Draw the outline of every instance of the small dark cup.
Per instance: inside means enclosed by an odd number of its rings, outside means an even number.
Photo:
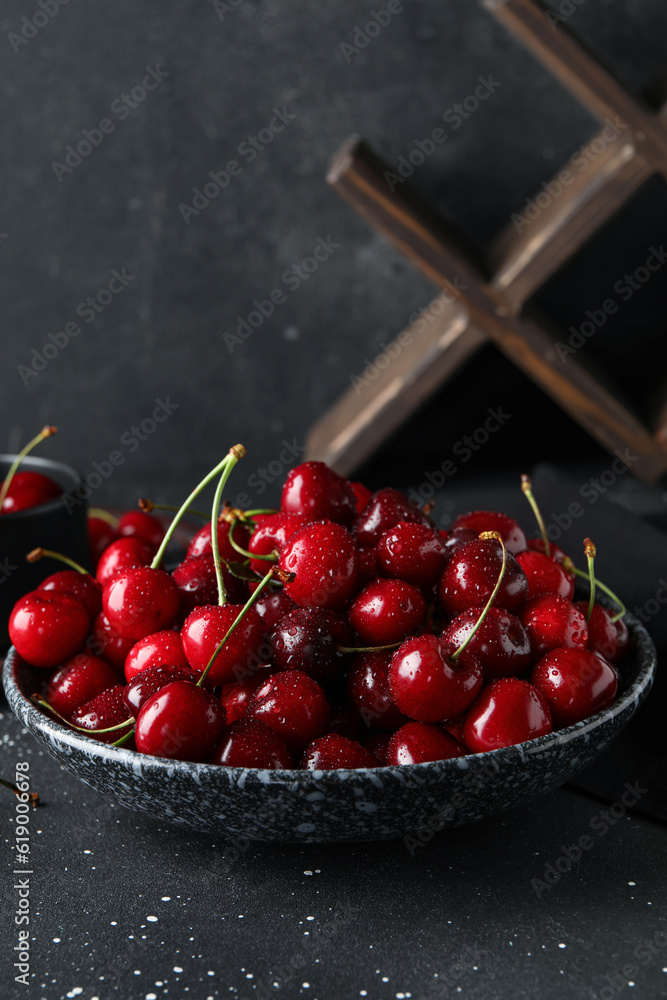
[[[36,507],[0,516],[0,649],[5,650],[9,647],[8,622],[11,611],[17,600],[27,592],[34,589],[48,576],[66,566],[47,558],[32,564],[26,561],[26,555],[37,546],[53,549],[75,560],[89,570],[91,565],[87,533],[87,505],[77,492],[83,485],[80,477],[74,469],[62,463],[36,457],[28,457],[21,463],[21,470],[39,472],[50,477],[63,488],[63,495]],[[1,454],[0,459],[0,483],[4,478],[15,456]]]

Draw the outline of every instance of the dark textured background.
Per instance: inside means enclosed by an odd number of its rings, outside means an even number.
[[[2,445],[14,449],[46,421],[58,424],[61,434],[41,452],[74,462],[85,475],[117,449],[124,461],[90,502],[132,502],[138,493],[175,497],[237,439],[245,442],[250,454],[235,481],[240,492],[255,471],[278,457],[286,440],[301,448],[310,424],[433,294],[433,289],[329,190],[323,180],[328,159],[348,132],[361,132],[393,163],[441,123],[443,111],[472,92],[481,74],[501,83],[491,96],[415,173],[413,180],[474,240],[487,241],[596,128],[590,117],[472,0],[412,0],[364,50],[347,62],[340,43],[350,43],[373,7],[345,0],[308,3],[245,0],[228,11],[205,0],[159,5],[140,0],[101,4],[72,0],[15,53],[8,37],[37,6],[17,0],[4,0],[0,17],[2,120],[0,207],[0,312],[3,332]],[[436,400],[369,476],[410,482],[447,455],[453,441],[478,427],[488,407],[502,405],[516,418],[469,465],[479,471],[512,457],[526,467],[534,458],[597,455],[596,447],[490,348]],[[655,182],[545,295],[545,304],[560,322],[580,324],[624,272],[643,263],[648,247],[665,233],[667,193],[661,180]],[[662,0],[585,0],[567,22],[635,93],[667,62],[667,7]],[[649,409],[662,375],[664,269],[591,341],[591,351],[626,382],[625,389],[642,411]],[[78,167],[58,180],[51,165],[110,113],[111,103],[140,82],[148,65],[170,74]],[[282,282],[281,275],[330,236],[340,247],[232,354],[223,338]],[[77,304],[106,285],[114,268],[136,276],[126,289],[37,375],[22,378],[19,369],[76,315]],[[243,172],[186,226],[178,207],[233,157]],[[296,116],[251,163],[237,153],[239,144],[269,124],[275,106]],[[179,408],[140,444],[125,433],[151,415],[157,399],[168,399]]]

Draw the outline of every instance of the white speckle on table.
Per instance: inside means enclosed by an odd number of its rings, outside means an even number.
[[[170,901],[171,899],[171,897],[167,896],[163,896],[162,899],[162,901]]]
[[[566,948],[566,944],[564,943],[559,943],[558,947],[562,949],[564,949]]]
[[[57,937],[53,939],[53,943],[60,943],[61,939],[58,937]]]
[[[633,881],[629,881],[627,884],[630,886],[634,886],[637,884]]]
[[[149,915],[146,919],[150,922],[157,922],[158,920],[158,918],[157,917],[153,915]]]
[[[183,968],[178,966],[174,966],[172,970],[176,973],[181,973],[183,972]]]

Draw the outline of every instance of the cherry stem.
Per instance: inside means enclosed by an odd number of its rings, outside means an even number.
[[[588,574],[590,586],[589,602],[586,617],[587,624],[590,621],[593,610],[594,604],[596,585],[594,566],[596,554],[596,547],[590,538],[584,539],[584,549],[587,560],[588,570]]]
[[[379,646],[355,647],[338,646],[337,648],[338,652],[345,653],[370,653],[379,652],[397,649],[401,644],[401,642],[395,642],[397,643]]]
[[[41,707],[46,709],[69,727],[89,735],[92,733],[101,733],[114,732],[125,728],[136,721],[133,716],[127,720],[108,728],[92,730],[85,727],[78,726],[65,718],[44,699],[38,694],[31,695],[31,701]]]
[[[451,660],[456,661],[466,649],[485,619],[496,597],[505,573],[507,561],[507,551],[500,533],[496,531],[489,531],[480,533],[479,538],[483,540],[495,539],[501,545],[502,551],[502,563],[499,575],[493,590],[481,614],[473,628],[467,637],[455,652],[450,655]]]
[[[223,460],[214,467],[195,488],[179,509],[172,521],[151,564],[152,569],[159,568],[162,558],[178,524],[188,509],[191,503],[205,488],[211,482],[222,472],[229,462],[232,456],[239,460],[245,453],[244,445],[238,444],[232,447]]]
[[[155,503],[149,499],[141,497],[138,501],[138,507],[144,512],[149,514],[156,510],[158,511],[175,512],[179,509],[176,505],[162,504]],[[184,513],[203,518],[207,522],[209,519],[209,513],[197,510],[189,507]]]
[[[220,652],[229,638],[241,622],[260,595],[263,590],[268,584],[274,572],[274,566],[269,571],[263,578],[255,590],[241,610],[212,655],[206,667],[197,682],[197,686],[201,686]]]
[[[247,558],[276,562],[279,557],[276,551],[272,554],[255,554],[241,547],[235,540],[233,536],[233,532],[239,521],[239,517],[235,517],[230,524],[228,538],[229,542],[236,552]]]
[[[58,429],[54,426],[47,425],[19,452],[10,467],[0,490],[0,511],[8,493],[12,480],[23,460],[40,442],[56,433]]]
[[[129,732],[121,737],[120,739],[110,744],[115,747],[122,747],[125,743],[129,741],[132,736],[134,735],[136,723]]]
[[[602,591],[619,606],[619,611],[612,616],[611,620],[614,624],[625,615],[627,610],[624,604],[616,594],[606,585],[596,577],[596,588]],[[564,569],[583,579],[589,580],[589,573],[581,570],[574,565],[568,556],[563,562]]]
[[[22,792],[17,786],[4,779],[0,778],[0,784],[13,791],[16,796],[20,797],[26,793]],[[34,792],[27,793],[32,807],[36,808],[39,802],[39,795]]]
[[[88,508],[88,516],[100,519],[104,521],[114,528],[118,527],[119,519],[103,508],[95,507]]]
[[[522,473],[521,480],[521,488],[531,506],[539,527],[547,557],[550,557],[550,545],[542,515],[536,500],[532,492],[532,484],[528,475]]]
[[[219,606],[225,606],[227,599],[227,594],[223,576],[219,548],[218,527],[219,511],[222,497],[222,493],[231,472],[239,459],[234,453],[230,453],[229,460],[220,477],[214,496],[211,515],[211,535],[212,551],[215,569],[218,592],[218,600]]]
[[[53,550],[38,547],[31,551],[26,557],[26,561],[33,563],[39,561],[44,557],[48,557],[67,565],[82,575],[89,576],[88,571],[75,561],[64,555]]]

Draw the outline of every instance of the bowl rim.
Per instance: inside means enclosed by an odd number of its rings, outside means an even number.
[[[657,662],[656,648],[645,626],[631,612],[624,616],[634,643],[630,652],[637,658],[636,670],[632,680],[612,705],[575,724],[525,742],[456,758],[405,765],[381,765],[371,768],[344,768],[316,771],[297,769],[274,770],[183,761],[147,755],[123,747],[117,748],[69,729],[46,715],[30,702],[18,685],[15,672],[23,662],[12,645],[3,666],[3,685],[11,710],[34,735],[35,728],[50,738],[100,760],[114,760],[135,773],[153,770],[198,777],[202,774],[217,774],[242,788],[248,778],[255,778],[264,785],[292,785],[296,780],[306,783],[315,777],[320,781],[343,781],[368,775],[372,781],[387,775],[403,781],[408,775],[432,771],[440,775],[448,772],[453,775],[470,767],[483,767],[487,761],[495,760],[499,755],[522,760],[564,745],[610,722],[634,706],[632,715],[649,692],[654,679]]]
[[[28,471],[55,471],[68,475],[73,482],[67,489],[63,488],[63,493],[44,503],[18,511],[3,514],[0,523],[17,521],[43,514],[52,513],[61,508],[66,509],[63,499],[63,495],[76,493],[84,484],[83,480],[79,472],[71,466],[61,461],[37,456],[29,455],[21,462],[21,469]],[[10,466],[17,456],[9,453],[0,453],[0,468],[4,465]],[[81,504],[85,505],[86,501],[82,499]]]

